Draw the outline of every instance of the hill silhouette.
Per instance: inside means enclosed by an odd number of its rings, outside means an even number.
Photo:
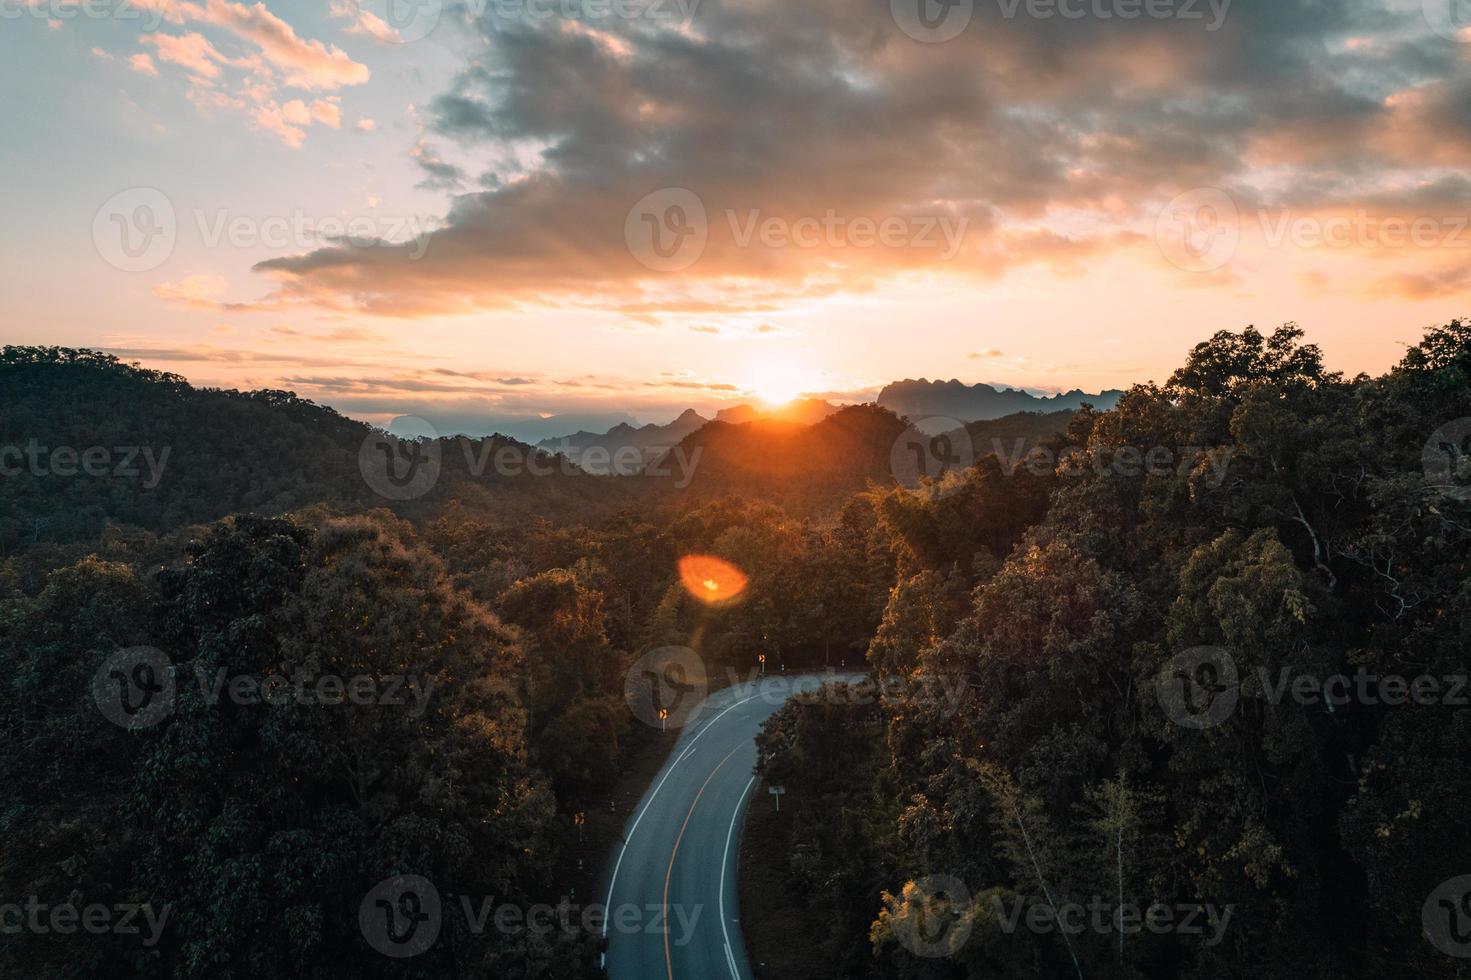
[[[840,408],[809,399],[740,423],[706,419],[691,409],[666,426],[617,426],[607,434],[580,433],[568,439],[569,451],[552,452],[499,434],[484,438],[457,437],[437,439],[438,476],[420,491],[396,496],[365,476],[364,466],[382,461],[379,430],[285,390],[241,391],[194,387],[178,375],[141,368],[95,350],[9,346],[0,353],[0,384],[8,395],[0,426],[0,465],[38,478],[0,480],[0,547],[7,551],[29,544],[76,541],[95,536],[111,523],[162,534],[236,513],[277,515],[320,504],[346,513],[384,506],[414,520],[431,520],[452,502],[486,518],[591,519],[640,502],[678,510],[718,492],[769,499],[808,513],[830,511],[848,495],[871,484],[892,485],[891,452],[908,422],[876,404]],[[975,457],[1062,432],[1070,412],[1022,415],[966,426]],[[639,454],[639,462],[609,476],[612,452],[622,448]]]
[[[1092,395],[1076,389],[1052,396],[1039,396],[1017,389],[999,389],[987,384],[967,385],[955,379],[930,381],[922,378],[893,382],[882,388],[876,403],[915,420],[929,416],[940,416],[963,422],[990,420],[1021,412],[1052,412],[1062,410],[1076,410],[1088,404],[1099,410],[1112,409],[1124,393],[1119,390],[1108,390]]]
[[[95,536],[110,522],[162,533],[236,513],[279,514],[318,504],[349,510],[391,505],[401,513],[425,517],[453,499],[490,514],[548,513],[607,506],[637,490],[633,485],[596,488],[573,464],[506,437],[440,439],[441,476],[421,497],[400,501],[385,499],[365,478],[358,455],[376,429],[284,390],[246,392],[194,387],[178,375],[141,368],[99,351],[9,346],[0,351],[0,390],[5,392],[0,428],[0,468],[28,479],[0,478],[0,550],[46,541],[70,541]]]
[[[830,510],[848,496],[870,485],[891,486],[895,484],[894,448],[911,424],[885,407],[869,404],[845,407],[813,425],[767,419],[738,424],[713,421],[690,435],[677,447],[682,459],[694,462],[689,492],[695,497],[733,493],[773,499],[806,512]],[[1048,413],[1023,413],[967,425],[964,461],[969,464],[989,454],[1018,457],[1032,446],[1066,431],[1072,411]],[[673,467],[675,460],[661,460],[658,465]]]

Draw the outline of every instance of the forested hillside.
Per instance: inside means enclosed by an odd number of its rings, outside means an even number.
[[[109,355],[55,348],[6,347],[0,354],[0,378],[4,379],[4,411],[0,415],[0,444],[31,456],[7,455],[5,479],[0,480],[0,550],[13,551],[19,544],[78,540],[96,536],[108,522],[161,531],[242,511],[280,511],[312,503],[363,500],[366,489],[352,462],[368,427],[284,392],[264,391],[248,393],[196,390],[181,377],[124,364]],[[104,450],[83,480],[75,477],[87,448]],[[64,455],[59,463],[50,457],[59,449]]]
[[[758,644],[779,664],[860,658],[883,604],[892,563],[869,543],[874,516],[860,498],[827,520],[794,520],[776,506],[732,497],[684,498],[657,478],[597,478],[507,439],[439,441],[439,477],[419,496],[385,499],[377,470],[359,464],[369,428],[287,394],[213,392],[87,352],[7,349],[4,443],[23,451],[35,439],[39,473],[22,456],[0,482],[8,523],[0,581],[1,732],[0,833],[28,844],[0,852],[0,887],[43,908],[143,906],[170,914],[141,935],[31,931],[0,946],[0,973],[7,976],[242,977],[309,975],[568,978],[593,973],[600,937],[584,928],[542,936],[452,926],[406,969],[364,943],[358,907],[375,884],[407,871],[434,879],[443,893],[524,908],[556,903],[596,885],[602,854],[585,851],[574,815],[602,807],[635,753],[660,752],[666,743],[627,711],[623,675],[651,645],[696,644],[715,675],[748,668]],[[712,611],[680,585],[679,558],[692,553],[722,553],[751,577],[740,605]],[[100,710],[115,680],[157,687],[168,710],[158,717],[120,718]],[[84,469],[86,448],[158,446],[156,481],[138,456],[137,473]],[[364,703],[321,692],[322,679],[371,679]]]
[[[22,545],[70,543],[96,538],[106,526],[131,526],[160,534],[239,512],[278,514],[317,503],[352,509],[393,504],[406,514],[425,518],[451,499],[465,499],[506,516],[536,512],[567,516],[604,507],[619,487],[591,487],[572,464],[560,460],[544,478],[530,473],[525,460],[548,456],[506,437],[440,439],[441,478],[419,495],[387,499],[364,476],[360,455],[374,429],[288,392],[195,389],[182,377],[136,367],[95,351],[10,346],[0,352],[4,412],[0,414],[0,470],[0,553],[13,552]],[[493,465],[504,449],[518,465]]]
[[[671,743],[625,704],[625,675],[650,649],[689,646],[718,684],[753,670],[867,666],[886,697],[815,695],[783,708],[761,737],[762,778],[789,790],[768,860],[781,885],[780,907],[828,976],[882,980],[1002,977],[1455,977],[1457,963],[1424,934],[1426,897],[1454,872],[1470,874],[1471,713],[1449,680],[1467,675],[1471,618],[1471,326],[1436,328],[1383,378],[1336,376],[1295,328],[1215,334],[1164,384],[1135,386],[1112,411],[1019,416],[966,427],[975,464],[914,487],[896,485],[891,464],[907,422],[873,406],[850,407],[813,426],[711,423],[683,441],[691,479],[593,477],[510,440],[439,440],[439,477],[424,492],[395,500],[375,488],[369,427],[283,393],[212,392],[83,351],[6,349],[2,445],[46,444],[51,471],[7,473],[0,589],[1,832],[0,891],[54,905],[145,904],[170,911],[154,937],[29,931],[0,945],[3,976],[192,978],[286,976],[565,978],[597,975],[598,933],[477,930],[449,914],[433,947],[406,961],[381,955],[359,913],[375,886],[400,874],[431,876],[448,902],[553,903],[598,879],[578,815],[608,808],[620,777]],[[173,446],[162,478],[58,473],[56,447]],[[1332,678],[1440,678],[1409,703],[1338,692]],[[1204,931],[1117,929],[1116,908],[1195,910]],[[1075,934],[1026,926],[1029,910],[1098,906],[1101,925]],[[280,696],[281,686],[323,677],[369,679],[366,698]],[[740,587],[705,597],[683,567],[692,558],[739,573]],[[168,709],[109,715],[107,694],[131,679]]]
[[[785,915],[802,916],[835,976],[858,978],[1187,977],[1321,978],[1464,975],[1443,925],[1455,899],[1440,886],[1471,867],[1471,830],[1463,804],[1471,790],[1471,717],[1465,681],[1471,662],[1471,326],[1436,328],[1382,379],[1338,377],[1295,329],[1220,335],[1198,346],[1166,385],[1134,387],[1111,413],[1079,413],[1068,441],[1080,448],[1034,486],[983,463],[960,492],[934,499],[895,491],[878,498],[879,531],[895,560],[895,581],[867,657],[896,694],[877,709],[830,696],[788,705],[762,736],[765,779],[789,787],[783,844],[769,853],[786,880]],[[882,745],[852,746],[858,731],[882,732]],[[1143,924],[1154,905],[1172,922]],[[957,691],[958,701],[918,694]]]

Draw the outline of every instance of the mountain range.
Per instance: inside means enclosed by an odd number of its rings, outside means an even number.
[[[1106,390],[1092,395],[1076,389],[1052,396],[1034,395],[1026,391],[983,384],[968,385],[957,380],[906,379],[885,385],[877,399],[877,404],[916,422],[927,417],[939,416],[962,423],[995,419],[1021,412],[1039,412],[1074,411],[1087,403],[1100,410],[1112,409],[1123,394],[1121,390]]]
[[[638,501],[675,508],[725,492],[785,501],[802,512],[821,513],[866,484],[893,482],[893,450],[906,424],[891,411],[870,403],[839,408],[819,400],[795,402],[780,409],[736,408],[712,419],[688,410],[666,426],[617,424],[602,434],[582,431],[566,440],[580,452],[561,463],[503,435],[480,438],[442,436],[436,443],[443,471],[429,489],[406,498],[388,495],[370,479],[375,429],[285,391],[236,391],[193,387],[181,377],[121,363],[114,357],[92,351],[11,346],[0,352],[0,382],[5,411],[0,414],[0,445],[131,447],[146,454],[122,468],[157,459],[157,480],[0,479],[0,554],[27,542],[69,543],[99,534],[110,523],[164,534],[239,512],[275,515],[320,503],[353,512],[391,504],[397,514],[431,520],[448,508],[499,521],[600,519]],[[1066,427],[1071,412],[1027,413],[965,425],[975,457],[994,452],[1011,457]],[[585,453],[594,447],[633,446],[635,465],[617,468],[627,479],[591,479],[588,473],[606,474]]]
[[[587,429],[539,441],[536,447],[565,456],[587,472],[605,475],[615,472],[631,476],[713,421],[735,425],[767,421],[805,427],[818,424],[843,408],[821,399],[802,399],[777,408],[765,408],[744,404],[718,411],[712,420],[689,408],[668,424],[633,425],[623,421],[602,432]],[[1093,394],[1076,390],[1049,396],[981,383],[968,385],[956,380],[907,379],[885,385],[874,403],[916,423],[922,430],[936,434],[955,427],[954,423],[990,421],[1024,413],[1049,414],[1074,411],[1088,403],[1103,411],[1112,408],[1124,392],[1112,389]]]
[[[719,410],[712,420],[691,409],[686,410],[670,423],[638,426],[621,423],[602,433],[583,430],[564,436],[542,439],[536,447],[566,456],[585,471],[601,475],[613,474],[631,475],[658,459],[689,436],[712,421],[736,425],[758,421],[777,422],[803,426],[815,424],[837,412],[840,407],[819,399],[803,399],[769,410],[745,404]]]
[[[619,425],[637,426],[638,422],[632,415],[621,411],[551,414],[545,416],[507,415],[469,411],[440,411],[429,405],[406,410],[405,414],[422,419],[442,436],[462,435],[474,438],[497,435],[528,444],[560,437],[564,434],[581,430],[603,432]]]

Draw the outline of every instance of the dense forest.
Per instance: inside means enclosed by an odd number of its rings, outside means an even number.
[[[963,492],[935,497],[891,491],[873,498],[896,576],[867,657],[877,676],[902,682],[879,709],[855,699],[807,697],[787,705],[761,738],[766,778],[791,787],[789,845],[776,857],[836,976],[901,978],[1075,977],[1464,977],[1464,893],[1435,895],[1442,884],[1470,870],[1471,718],[1465,682],[1471,660],[1471,324],[1432,329],[1384,378],[1333,375],[1296,329],[1215,335],[1162,386],[1134,387],[1110,413],[1079,412],[1065,442],[1082,447],[1036,488],[1006,477],[991,459],[965,475]],[[1191,449],[1192,465],[1142,472],[1138,452]],[[1138,914],[1158,905],[1177,927],[1144,928]],[[965,691],[961,702],[918,696],[927,686]],[[1198,699],[1169,690],[1184,674]]]
[[[848,978],[1462,976],[1425,927],[1426,898],[1446,879],[1471,872],[1471,715],[1464,692],[1414,700],[1281,696],[1281,677],[1465,678],[1471,621],[1471,423],[1471,323],[1434,328],[1383,378],[1334,375],[1296,327],[1213,335],[1162,385],[1137,385],[1116,406],[968,425],[975,463],[912,487],[895,485],[889,461],[907,421],[875,405],[849,407],[813,425],[712,423],[681,442],[691,479],[593,475],[505,437],[438,439],[439,479],[413,499],[388,500],[366,480],[360,454],[373,429],[287,392],[212,391],[90,351],[6,347],[0,358],[0,446],[17,448],[0,479],[1,786],[0,893],[54,905],[168,908],[167,925],[141,934],[29,932],[0,942],[0,975],[35,977],[406,977],[569,978],[598,976],[595,934],[508,935],[449,916],[434,948],[410,960],[386,959],[362,940],[359,902],[378,882],[402,873],[430,874],[446,895],[556,903],[567,883],[576,814],[604,802],[631,757],[651,740],[623,702],[624,673],[646,650],[674,643],[695,648],[715,675],[749,670],[758,649],[789,669],[866,665],[889,695],[876,704],[832,690],[792,701],[762,733],[762,777],[789,786],[788,847],[772,857],[834,976]],[[300,697],[218,697],[235,679],[327,676],[405,679],[400,696],[323,705]],[[167,713],[118,721],[98,708],[115,657],[145,648],[148,683],[174,693]],[[750,582],[734,603],[702,604],[680,583],[679,560],[715,555]],[[1201,930],[1118,930],[1113,909],[1201,908]],[[1104,929],[1028,929],[1026,909],[1086,906],[1108,900]],[[510,474],[477,464],[505,450],[549,465]]]

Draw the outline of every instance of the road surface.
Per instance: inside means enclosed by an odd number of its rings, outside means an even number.
[[[740,929],[737,889],[739,839],[743,815],[755,780],[755,737],[762,723],[778,710],[797,685],[814,691],[824,678],[810,675],[802,677],[775,677],[718,691],[693,715],[669,759],[644,796],[626,828],[607,886],[608,926],[605,966],[612,980],[752,980]]]

